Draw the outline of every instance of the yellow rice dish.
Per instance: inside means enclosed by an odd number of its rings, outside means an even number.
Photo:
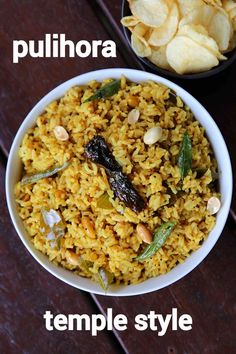
[[[166,87],[155,82],[132,83],[121,77],[118,88],[103,98],[96,94],[101,85],[109,86],[110,80],[100,83],[93,81],[84,86],[73,87],[60,99],[51,103],[37,119],[36,125],[25,134],[19,152],[24,167],[23,176],[27,175],[14,187],[20,215],[36,249],[47,255],[52,262],[85,277],[90,277],[101,284],[105,289],[111,282],[118,284],[134,284],[170,271],[176,264],[184,262],[191,252],[197,250],[215,225],[215,212],[209,206],[209,201],[215,200],[219,202],[219,197],[214,180],[217,173],[217,165],[209,142],[202,127],[179,97]],[[106,144],[117,164],[121,178],[127,178],[143,203],[136,210],[119,198],[116,188],[112,188],[111,178],[108,169],[89,158],[88,146],[97,135]],[[171,231],[162,241],[155,239],[155,232],[160,233],[160,226],[172,223]],[[182,156],[182,166],[180,160],[185,135],[192,148]],[[156,240],[159,244],[144,260],[141,256],[148,246],[151,249]],[[189,152],[192,165],[183,172]],[[55,168],[59,168],[48,177],[47,173]]]

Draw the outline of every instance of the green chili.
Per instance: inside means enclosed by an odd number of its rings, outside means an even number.
[[[21,185],[25,185],[32,184],[36,182],[41,179],[49,177],[68,167],[70,163],[71,162],[67,161],[62,166],[58,166],[46,171],[42,172],[32,175],[25,175],[22,179],[21,181]]]
[[[154,238],[151,244],[148,245],[142,254],[135,258],[135,259],[140,261],[145,260],[153,256],[164,244],[171,233],[176,223],[174,222],[167,222],[163,224],[155,231],[154,236]]]

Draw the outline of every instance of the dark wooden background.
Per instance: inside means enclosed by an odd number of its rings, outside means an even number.
[[[235,222],[229,217],[223,233],[217,244],[202,264],[183,279],[168,288],[146,295],[127,298],[114,298],[90,294],[74,289],[53,277],[34,261],[22,244],[12,226],[6,206],[4,187],[4,177],[8,152],[16,132],[28,112],[43,95],[62,82],[78,74],[97,69],[112,67],[140,67],[125,44],[119,23],[121,7],[121,0],[36,0],[0,0],[0,190],[1,194],[0,207],[0,353],[60,353],[64,354],[77,353],[89,353],[171,354],[236,354],[236,260],[235,256],[236,244]],[[66,33],[67,38],[76,42],[81,39],[109,39],[114,35],[118,46],[117,58],[110,59],[98,58],[34,59],[28,56],[16,64],[12,64],[12,39],[43,39],[46,33]],[[236,110],[236,64],[219,78],[213,80],[179,83],[194,94],[212,115],[223,133],[231,155],[233,167],[236,162],[235,134]],[[44,327],[43,315],[46,309],[56,313],[105,313],[107,307],[112,307],[115,313],[123,313],[129,318],[129,329],[123,332],[103,332],[94,338],[87,332],[47,332]],[[173,307],[177,307],[180,313],[189,313],[193,319],[193,329],[189,332],[176,332],[168,331],[164,337],[159,337],[153,331],[137,332],[132,325],[135,315],[139,313],[147,313],[151,310],[164,314],[170,313]]]

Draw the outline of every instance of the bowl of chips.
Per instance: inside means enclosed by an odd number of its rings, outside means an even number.
[[[232,0],[123,0],[121,25],[122,23],[125,35],[134,52],[142,62],[154,71],[160,74],[174,78],[184,78],[188,79],[197,78],[205,78],[220,73],[232,64],[236,58],[236,2]]]

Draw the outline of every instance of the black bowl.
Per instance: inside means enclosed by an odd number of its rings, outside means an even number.
[[[210,70],[203,72],[191,74],[178,74],[158,67],[147,59],[148,58],[142,58],[138,56],[137,56],[140,61],[145,65],[150,68],[153,72],[166,77],[177,79],[202,79],[211,77],[217,75],[221,73],[231,65],[236,59],[236,47],[234,50],[228,53],[224,54],[228,59],[225,61],[220,62],[220,64],[216,67],[215,67]],[[123,17],[132,15],[127,0],[123,0],[122,3],[122,7],[121,16]],[[129,30],[125,27],[123,25],[123,30],[126,38],[131,48],[131,34]],[[135,55],[137,54],[134,51]]]

